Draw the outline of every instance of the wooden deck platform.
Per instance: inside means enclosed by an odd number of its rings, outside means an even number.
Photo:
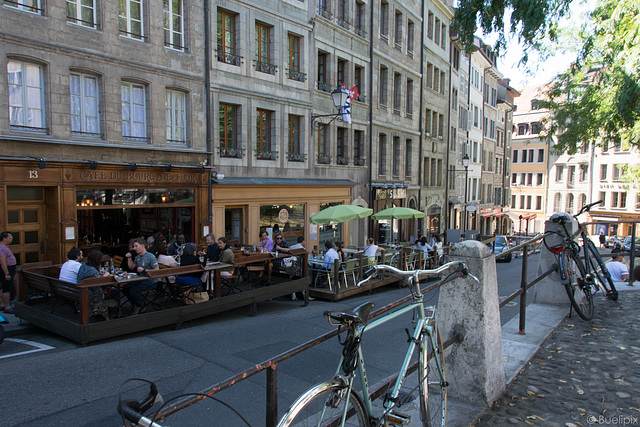
[[[380,287],[394,284],[398,285],[402,282],[396,277],[387,277],[380,279],[374,279],[359,287],[355,286],[351,284],[347,286],[341,285],[337,290],[336,288],[329,290],[329,287],[319,288],[309,287],[309,295],[314,298],[332,301],[337,301],[356,295],[369,292]]]

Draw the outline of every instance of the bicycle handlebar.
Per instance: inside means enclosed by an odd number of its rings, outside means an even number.
[[[580,210],[576,215],[574,215],[575,218],[584,212],[588,212],[593,206],[604,203],[603,202],[603,200],[600,200],[584,206]]]
[[[162,398],[158,392],[158,389],[155,383],[149,381],[150,391],[145,397],[138,401],[134,400],[128,400],[120,401],[117,408],[118,412],[128,420],[138,425],[149,426],[156,426],[159,425],[146,418],[142,415],[158,401],[162,402]]]
[[[401,270],[395,267],[385,264],[379,264],[372,266],[376,270],[385,270],[400,276],[406,277],[410,277],[410,280],[419,279],[422,277],[434,276],[444,272],[455,266],[460,267],[460,271],[466,276],[470,274],[466,265],[463,261],[452,261],[441,266],[435,269],[427,270],[418,269],[414,270]],[[360,286],[370,280],[374,275],[370,275],[367,279],[358,282],[357,286]]]

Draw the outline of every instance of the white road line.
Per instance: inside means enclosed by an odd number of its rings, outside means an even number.
[[[48,350],[54,349],[55,347],[27,340],[18,339],[12,338],[5,338],[5,342],[9,341],[30,346],[36,349],[0,356],[0,359],[2,359],[22,355],[43,351]]]

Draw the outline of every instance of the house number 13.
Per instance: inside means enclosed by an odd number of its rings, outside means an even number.
[[[29,170],[29,177],[30,179],[34,179],[38,178],[38,171],[36,170]]]

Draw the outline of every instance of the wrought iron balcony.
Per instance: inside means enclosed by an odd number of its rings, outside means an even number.
[[[339,157],[341,156],[337,157],[336,162],[339,165],[349,165],[349,159],[345,157]]]
[[[261,61],[257,60],[254,60],[254,66],[257,72],[258,71],[264,73],[271,74],[275,74],[277,70],[277,66],[276,65]]]
[[[354,32],[355,30],[355,34],[361,37],[366,38],[367,38],[367,30],[366,32],[365,28],[356,26]]]
[[[325,18],[325,19],[332,20],[333,16],[331,12],[325,7],[319,6],[317,13],[319,15]]]
[[[306,155],[301,153],[287,153],[287,158],[289,161],[296,162],[304,162],[306,159]]]
[[[329,83],[321,81],[317,81],[317,89],[324,92],[331,92],[332,90],[332,88]]]
[[[288,77],[289,79],[298,81],[302,82],[306,81],[306,77],[308,75],[299,71],[288,69],[287,71]]]
[[[351,22],[348,20],[344,18],[338,17],[337,20],[338,25],[346,29],[350,29],[351,25]]]
[[[243,57],[233,54],[223,52],[219,46],[219,48],[217,52],[217,55],[218,61],[229,64],[237,66],[241,66],[243,59]]]
[[[326,155],[318,155],[317,160],[318,164],[330,164],[330,157]]]
[[[363,158],[354,158],[354,166],[365,166],[365,159]]]
[[[228,147],[220,146],[220,157],[231,158],[242,158],[243,156],[243,149]]]
[[[276,160],[277,156],[277,152],[273,151],[264,151],[256,150],[256,158],[259,160]]]

